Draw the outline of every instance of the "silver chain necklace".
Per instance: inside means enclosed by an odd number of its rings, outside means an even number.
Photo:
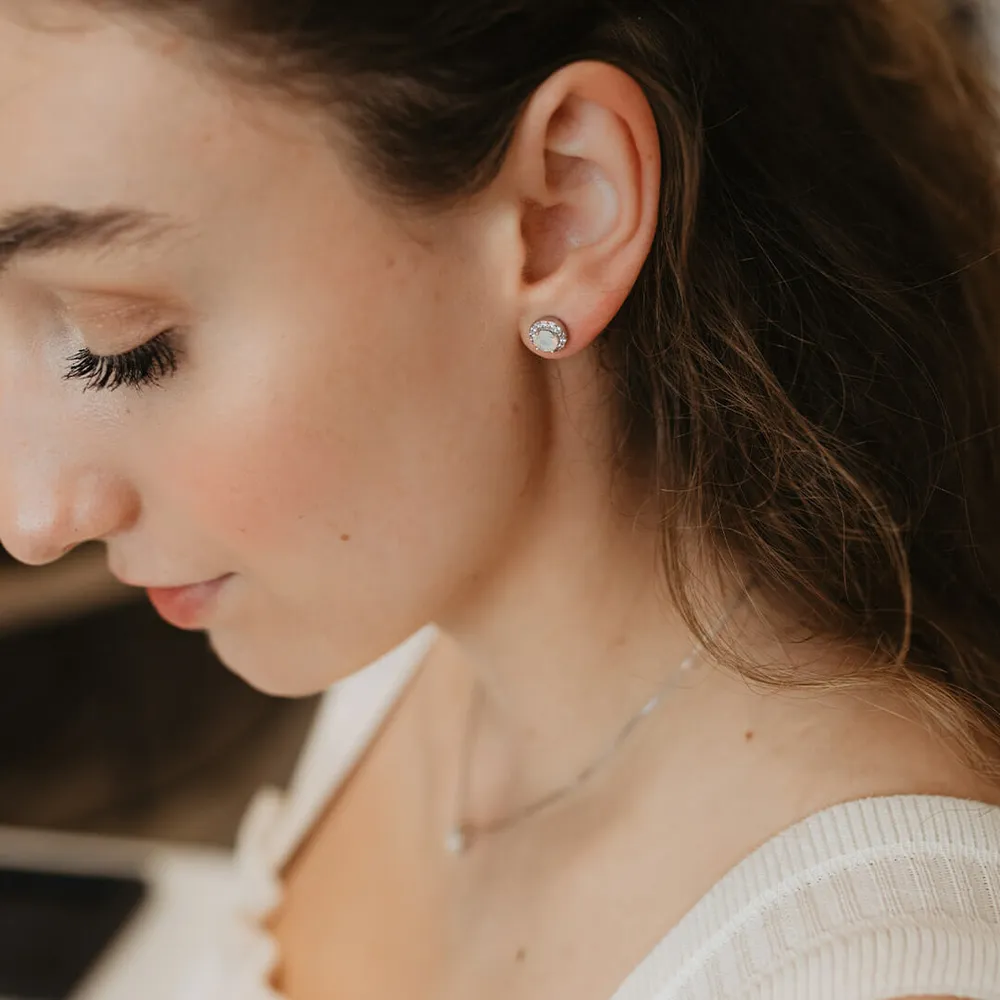
[[[463,765],[457,789],[453,824],[444,838],[445,851],[454,855],[462,855],[468,851],[474,840],[507,828],[541,811],[567,796],[587,781],[609,761],[642,720],[650,715],[662,702],[665,697],[696,664],[704,650],[704,645],[699,642],[680,663],[664,685],[623,727],[607,749],[570,782],[509,815],[486,824],[474,825],[463,820],[469,775],[471,743],[479,683],[474,685],[467,716],[462,757]],[[729,622],[747,595],[745,591],[709,632],[709,638],[714,640]]]

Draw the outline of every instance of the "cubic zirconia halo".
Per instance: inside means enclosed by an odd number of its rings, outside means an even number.
[[[535,322],[530,329],[528,337],[533,347],[540,353],[549,355],[560,353],[568,344],[568,333],[565,326],[559,320],[552,318],[547,318]]]

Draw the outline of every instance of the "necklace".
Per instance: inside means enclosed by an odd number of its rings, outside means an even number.
[[[474,839],[505,829],[539,812],[565,797],[582,785],[608,762],[642,720],[650,715],[662,702],[666,696],[698,662],[705,646],[699,641],[683,659],[664,684],[625,725],[603,753],[568,783],[506,816],[487,824],[475,825],[462,820],[467,795],[471,742],[475,718],[475,707],[479,700],[475,695],[479,688],[478,684],[474,685],[466,723],[462,757],[463,765],[457,789],[454,814],[455,820],[444,840],[445,851],[454,855],[461,855],[467,852]],[[709,638],[714,639],[729,622],[747,596],[745,590],[710,631]]]

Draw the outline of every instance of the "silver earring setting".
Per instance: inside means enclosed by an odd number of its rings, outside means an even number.
[[[535,322],[531,327],[528,333],[528,340],[532,348],[539,354],[549,356],[557,354],[564,350],[568,343],[569,336],[566,326],[559,320],[553,317],[546,317]]]

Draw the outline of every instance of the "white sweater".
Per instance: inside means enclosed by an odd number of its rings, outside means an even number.
[[[1000,1000],[1000,807],[948,797],[908,795],[865,799],[827,808],[772,838],[726,874],[634,970],[609,1000],[889,1000],[903,996],[947,995],[979,1000]],[[282,1000],[266,983],[280,956],[260,922],[278,906],[282,889],[275,874],[318,818],[327,802],[366,747],[434,638],[429,627],[365,670],[336,685],[326,696],[287,792],[267,787],[257,795],[242,824],[237,850],[243,888],[231,921],[209,945],[198,973],[177,1000]]]

